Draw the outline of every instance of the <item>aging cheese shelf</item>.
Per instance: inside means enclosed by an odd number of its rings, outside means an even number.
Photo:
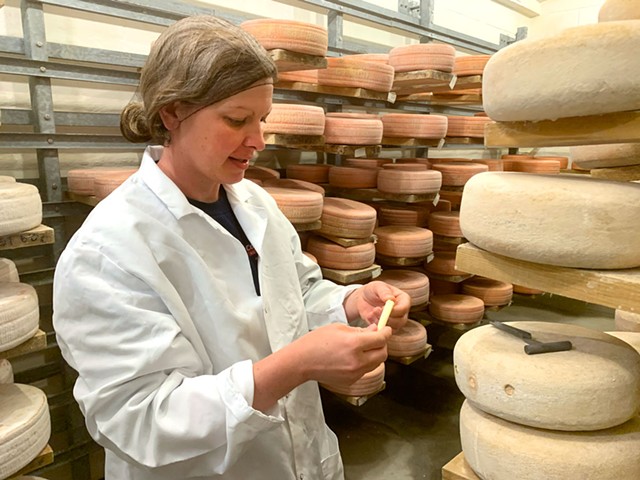
[[[54,243],[54,232],[53,228],[44,225],[40,225],[32,229],[22,232],[10,235],[0,236],[0,250],[7,250]]]
[[[506,282],[540,290],[591,303],[632,312],[640,312],[640,268],[620,270],[592,270],[561,267],[538,264],[510,258],[488,252],[468,243],[457,247],[456,262],[456,269]]]

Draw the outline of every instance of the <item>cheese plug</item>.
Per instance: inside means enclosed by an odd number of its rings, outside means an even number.
[[[383,308],[380,318],[378,322],[378,330],[380,330],[386,326],[388,319],[395,304],[396,303],[392,300],[387,300]]]

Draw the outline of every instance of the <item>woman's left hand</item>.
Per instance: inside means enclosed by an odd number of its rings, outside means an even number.
[[[395,304],[388,320],[387,325],[394,329],[400,328],[405,324],[407,320],[411,302],[409,295],[405,292],[391,285],[381,281],[372,281],[353,291],[344,301],[344,306],[349,322],[359,317],[370,324],[377,323],[385,304],[387,300],[393,300]]]

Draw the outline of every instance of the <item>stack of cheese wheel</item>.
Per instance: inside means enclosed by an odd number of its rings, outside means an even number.
[[[480,298],[484,302],[485,306],[504,306],[510,304],[513,294],[513,285],[509,283],[483,277],[476,276],[462,282],[462,293]]]
[[[457,137],[484,138],[485,124],[492,122],[488,117],[474,116],[447,116],[448,122],[448,127],[446,133],[446,137]]]
[[[566,29],[557,34],[538,39],[526,39],[508,46],[494,54],[488,62],[483,75],[483,107],[491,119],[501,122],[553,120],[561,118],[596,115],[640,109],[640,84],[635,78],[640,69],[637,52],[640,47],[640,23],[635,19],[578,26]],[[610,73],[620,71],[628,72],[628,75],[617,76]],[[593,63],[593,58],[598,59],[597,69]]]
[[[459,219],[459,212],[441,211],[435,211],[430,214],[428,227],[434,235],[434,252],[449,251],[455,251],[458,245],[465,242],[460,228]]]
[[[560,173],[561,167],[561,161],[554,159],[544,159],[535,157],[530,159],[521,159],[513,161],[511,169],[512,171],[529,173],[550,174],[556,174]]]
[[[291,164],[286,167],[286,177],[290,179],[296,179],[318,184],[324,184],[328,183],[328,175],[332,165],[324,164]]]
[[[8,478],[18,472],[36,458],[47,445],[51,432],[50,416],[48,407],[47,398],[44,392],[37,388],[29,385],[11,383],[0,385],[0,416],[2,423],[0,430],[0,478]]]
[[[422,354],[425,352],[427,345],[427,332],[424,326],[412,319],[408,319],[404,326],[398,330],[394,330],[392,335],[387,342],[387,352],[390,357],[410,357]]]
[[[541,342],[571,341],[572,350],[534,355],[526,355],[523,340],[490,325],[478,327],[461,336],[454,347],[454,371],[457,385],[466,398],[460,414],[460,438],[466,461],[480,477],[499,480],[578,479],[594,478],[607,480],[638,478],[640,471],[640,416],[640,355],[633,347],[606,333],[574,325],[545,322],[509,322],[509,324],[530,333],[534,340]]]
[[[325,192],[324,188],[320,185],[302,180],[285,178],[285,179],[279,178],[281,179],[272,179],[266,180],[262,182],[264,187],[286,188],[291,189],[302,190],[306,190],[318,193],[324,196]]]
[[[467,275],[466,273],[456,269],[455,261],[456,257],[456,251],[442,250],[434,252],[433,260],[424,263],[424,267],[428,274],[432,274],[443,277],[457,277]],[[453,278],[449,278],[449,280],[453,280]]]
[[[431,296],[428,308],[430,315],[435,319],[444,322],[454,324],[475,324],[484,318],[485,306],[482,300],[474,296],[462,294],[441,294]]]
[[[420,171],[410,171],[387,168],[383,165],[382,170],[378,172],[377,183],[377,189],[382,192],[390,193],[409,194],[427,194],[439,192],[442,185],[442,174],[437,171],[425,169]]]
[[[478,75],[482,74],[486,65],[490,58],[490,55],[462,55],[456,57],[454,66],[453,73],[459,77],[465,76]]]
[[[318,85],[337,87],[343,87],[360,88],[380,92],[390,92],[393,83],[394,75],[394,68],[384,63],[367,61],[356,59],[349,57],[331,57],[327,59],[327,69],[321,69],[317,71]]]
[[[0,284],[0,351],[6,351],[17,346],[33,337],[38,330],[39,324],[39,312],[38,297],[34,287],[26,283],[14,282],[4,282]]]
[[[0,182],[0,236],[16,234],[39,226],[42,220],[42,203],[39,192],[37,187],[25,183],[8,181],[6,182]]]
[[[326,197],[322,208],[321,227],[318,233],[333,237],[355,239],[370,239],[376,224],[376,211],[373,207],[357,201],[336,197]]]
[[[328,144],[351,145],[377,145],[381,143],[383,132],[383,124],[378,115],[372,114],[341,112],[330,112],[325,115],[325,142]]]
[[[563,156],[538,155],[535,155],[534,158],[538,160],[555,160],[559,162],[561,171],[562,170],[566,170],[568,168],[569,162],[569,157]]]
[[[370,242],[346,247],[325,238],[318,236],[313,236],[308,239],[306,250],[317,259],[317,263],[322,267],[338,270],[360,270],[365,269],[373,265],[376,253],[374,243]]]
[[[598,17],[598,22],[603,22],[625,20],[640,20],[640,5],[637,1],[631,0],[606,0],[600,9]]]
[[[328,32],[326,28],[312,24],[298,21],[279,19],[255,19],[242,22],[240,27],[254,36],[263,47],[267,50],[281,49],[314,56],[325,56],[328,48]]]
[[[282,212],[292,224],[307,224],[319,221],[321,217],[323,208],[323,196],[321,193],[305,189],[301,189],[274,187],[264,187],[267,192],[271,195]]]
[[[521,160],[529,160],[535,158],[531,155],[525,154],[504,154],[501,158],[503,162],[503,171],[515,171],[515,165]]]
[[[98,200],[102,200],[105,198],[118,187],[134,173],[135,173],[137,169],[126,169],[120,172],[106,173],[97,174],[94,178],[94,184],[95,196]]]
[[[367,168],[381,168],[383,165],[393,163],[393,159],[385,158],[347,158],[342,161],[344,166],[352,167]]]
[[[377,184],[378,168],[366,168],[343,166],[333,166],[329,171],[329,183],[332,187],[350,189],[376,188]]]
[[[19,282],[19,276],[16,265],[11,259],[5,258],[0,258],[0,283],[5,282]]]
[[[614,316],[615,326],[616,330],[625,331],[640,332],[640,313],[628,312],[620,309],[616,309]]]
[[[433,235],[431,231],[424,228],[408,226],[383,226],[375,228],[374,233],[377,237],[377,242],[375,248],[377,257],[381,263],[386,264],[419,265],[433,252]]]
[[[572,165],[585,169],[609,168],[616,167],[631,166],[640,164],[640,143],[635,143],[631,144],[616,144],[594,145],[578,146],[570,147],[570,154],[572,161]]]
[[[403,226],[428,227],[428,220],[430,213],[429,208],[421,205],[408,205],[389,203],[378,206],[378,222],[380,226],[395,225]]]
[[[435,70],[449,73],[453,72],[455,61],[455,48],[451,45],[431,43],[423,44],[405,45],[392,48],[389,53],[389,65],[393,66],[396,72],[402,72],[426,70]]]
[[[416,271],[404,269],[386,269],[375,279],[392,285],[408,294],[411,299],[411,308],[427,305],[429,298],[429,278],[423,273]]]
[[[10,362],[6,359],[0,359],[0,384],[6,384],[13,383],[14,379],[13,374],[13,370]]]
[[[364,374],[363,376],[351,385],[346,385],[328,384],[322,383],[321,385],[328,390],[341,395],[352,397],[361,397],[374,394],[381,390],[384,386],[385,364],[383,362],[373,370]]]
[[[391,138],[407,138],[430,139],[441,139],[446,136],[448,126],[447,117],[442,115],[422,114],[394,113],[389,113],[382,116],[383,130],[383,136]]]
[[[494,253],[530,262],[574,268],[613,269],[640,267],[640,237],[634,227],[640,217],[640,184],[629,182],[617,182],[570,176],[526,174],[513,172],[487,172],[475,176],[467,182],[460,212],[460,225],[465,238],[479,247]]]
[[[273,103],[271,112],[266,118],[263,133],[318,136],[324,134],[325,120],[325,113],[323,108],[318,106],[280,103]]]
[[[609,331],[608,334],[613,336],[623,341],[628,344],[640,353],[640,332],[616,331]]]

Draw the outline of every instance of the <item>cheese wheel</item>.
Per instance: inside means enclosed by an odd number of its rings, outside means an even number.
[[[444,138],[447,132],[447,117],[442,115],[422,114],[389,113],[382,116],[383,130],[384,137],[415,138],[438,139]]]
[[[388,158],[347,158],[342,161],[344,166],[366,168],[380,168],[384,165],[393,162],[393,160]]]
[[[498,121],[526,121],[553,120],[559,118],[601,114],[640,109],[640,83],[636,81],[640,71],[640,22],[629,20],[586,25],[566,29],[558,34],[538,39],[526,39],[512,44],[492,55],[485,69],[483,79],[483,107],[491,119]],[[624,75],[611,75],[611,72],[625,72]]]
[[[0,283],[0,352],[13,348],[34,336],[38,329],[39,325],[39,309],[37,293],[31,285],[23,283],[11,282]]]
[[[327,68],[318,70],[318,84],[327,86],[361,88],[381,92],[387,92],[391,91],[394,77],[394,68],[386,64],[375,62],[362,61],[347,57],[331,57],[327,59]]]
[[[11,176],[0,175],[0,183],[14,183],[16,182],[16,178]]]
[[[476,276],[462,282],[462,293],[480,298],[484,302],[485,306],[498,306],[507,305],[511,302],[513,294],[513,285],[509,283],[482,277]]]
[[[406,205],[386,204],[378,207],[378,222],[380,226],[393,225],[421,227],[427,227],[430,213],[428,207],[416,205]]]
[[[280,19],[264,19],[248,20],[240,23],[240,28],[253,35],[266,50],[282,49],[305,54],[319,56],[325,56],[328,48],[328,32],[326,28],[316,25],[304,22]]]
[[[543,175],[507,172],[488,172],[474,176],[466,184],[460,210],[460,225],[465,238],[479,247],[494,253],[536,263],[579,268],[610,269],[630,268],[640,266],[640,237],[635,226],[640,215],[640,184],[592,179],[578,176]]]
[[[463,193],[461,190],[455,190],[455,186],[451,191],[446,187],[442,187],[439,193],[440,200],[449,202],[452,211],[456,211],[460,209]]]
[[[13,371],[11,363],[6,359],[0,359],[0,384],[6,384],[13,383]]]
[[[88,196],[92,196],[96,195],[94,182],[96,178],[105,176],[108,177],[111,175],[117,175],[124,172],[131,172],[136,170],[128,167],[123,168],[103,167],[93,167],[91,168],[73,169],[68,171],[67,176],[67,188],[69,192],[79,195]]]
[[[336,197],[328,197],[324,199],[322,211],[320,232],[326,235],[342,238],[369,238],[372,234],[376,224],[376,218],[377,214],[376,210],[372,207],[363,203],[353,200]]]
[[[377,184],[378,169],[370,168],[365,168],[342,166],[333,166],[329,171],[329,184],[334,187],[341,188],[354,188],[358,189],[367,188],[375,188]]]
[[[640,404],[640,354],[624,342],[602,332],[575,325],[547,322],[519,321],[508,324],[531,333],[534,340],[542,342],[571,341],[572,349],[568,351],[529,355],[524,352],[524,341],[491,325],[482,326],[465,333],[457,342],[454,349],[454,372],[459,389],[472,404],[486,412],[512,422],[533,427],[567,431],[585,431],[609,428],[626,422],[637,415]]]
[[[462,233],[460,229],[459,216],[459,212],[451,212],[441,211],[439,212],[432,212],[429,217],[429,228],[434,235],[439,235],[447,237],[462,237]]]
[[[416,355],[425,351],[427,340],[427,332],[424,326],[414,320],[408,319],[404,326],[400,329],[394,330],[392,335],[387,342],[387,351],[389,356],[394,357],[404,357]]]
[[[19,275],[15,263],[11,259],[5,258],[0,258],[0,282],[19,282]]]
[[[537,155],[533,157],[535,158],[533,159],[543,160],[557,160],[560,164],[560,169],[565,171],[568,167],[569,162],[569,158],[565,156],[553,156]]]
[[[383,169],[378,172],[377,187],[381,192],[408,194],[421,194],[436,193],[440,190],[442,183],[442,174],[436,170],[416,171],[407,171],[387,169]]]
[[[628,480],[640,478],[640,457],[637,453],[640,448],[640,416],[618,427],[594,432],[564,432],[538,429],[519,425],[499,419],[476,408],[466,400],[460,410],[460,439],[466,462],[480,478],[496,480],[587,480]]]
[[[488,171],[503,171],[503,159],[491,159],[451,158],[439,158],[437,159],[433,159],[432,164],[453,163],[470,163],[486,165],[488,167]]]
[[[0,428],[0,478],[7,478],[14,474],[34,460],[47,444],[51,433],[50,419],[46,395],[39,389],[29,385],[15,384],[0,385],[0,417],[2,421]]]
[[[263,133],[273,133],[299,135],[322,135],[324,131],[325,121],[325,113],[322,107],[307,105],[273,103],[271,112],[266,118]]]
[[[550,174],[556,174],[560,173],[560,167],[561,169],[560,161],[551,159],[549,160],[535,158],[531,159],[526,159],[512,160],[511,169],[512,171],[529,173]]]
[[[427,303],[429,299],[429,278],[423,273],[411,270],[403,269],[396,269],[388,270],[386,269],[375,279],[392,285],[408,294],[411,299],[411,306],[423,305]]]
[[[348,247],[344,247],[321,237],[314,236],[309,239],[307,245],[307,251],[316,257],[318,264],[322,267],[330,268],[340,270],[352,270],[363,269],[369,267],[374,263],[375,257],[375,247],[372,241],[359,245]]]
[[[570,154],[573,166],[583,169],[601,168],[640,165],[640,143],[634,143],[630,144],[624,143],[617,144],[591,145],[570,147]]]
[[[480,75],[482,74],[487,63],[491,56],[489,55],[468,55],[464,56],[457,56],[455,60],[453,73],[458,76]]]
[[[280,179],[269,179],[262,182],[262,186],[267,187],[286,188],[291,189],[302,190],[306,190],[318,193],[324,196],[325,192],[324,188],[314,183],[308,182],[303,180],[293,179],[288,178],[284,179],[278,178]]]
[[[607,0],[602,6],[599,11],[598,20],[600,22],[604,22],[624,20],[640,20],[640,3],[636,0]]]
[[[371,371],[366,373],[359,379],[351,385],[325,384],[320,384],[326,389],[335,393],[348,396],[365,396],[378,392],[384,385],[385,366],[384,362]]]
[[[455,63],[455,48],[450,45],[431,43],[421,44],[405,45],[392,48],[389,53],[389,65],[393,66],[396,72],[402,72],[422,70],[436,70],[450,73],[453,71]]]
[[[427,263],[425,261],[424,267],[427,273],[446,276],[459,276],[466,275],[466,273],[456,269],[455,265],[456,253],[455,251],[436,251],[432,260]]]
[[[276,179],[280,178],[280,174],[277,170],[267,167],[255,165],[250,165],[247,169],[244,176],[248,179],[256,179],[264,181],[265,180]]]
[[[486,124],[491,122],[491,119],[487,117],[473,116],[447,116],[448,122],[448,126],[446,134],[447,137],[462,137],[483,138]]]
[[[116,173],[100,174],[94,178],[94,185],[95,197],[99,200],[106,198],[111,193],[133,174],[137,169],[130,169]]]
[[[302,180],[312,183],[328,183],[328,173],[332,165],[324,164],[291,164],[286,167],[286,178]]]
[[[640,354],[640,332],[616,331],[610,331],[606,333],[615,337],[623,341],[628,344],[632,347]]]
[[[375,228],[374,233],[377,237],[376,250],[376,254],[398,258],[414,258],[425,257],[432,253],[433,247],[433,236],[432,232],[424,228],[407,226],[384,226]]]
[[[383,126],[382,121],[378,118],[348,116],[344,114],[333,115],[328,113],[325,117],[325,130],[324,135],[326,144],[353,145],[376,145],[381,143],[383,132]]]
[[[464,186],[470,178],[480,173],[488,171],[488,166],[486,165],[475,163],[451,162],[452,163],[433,164],[432,169],[442,173],[442,186]]]
[[[0,184],[0,236],[18,233],[34,228],[40,224],[42,220],[42,201],[39,194],[38,188],[33,185],[19,182],[6,182]]]
[[[387,164],[383,165],[382,169],[390,169],[410,171],[424,171],[429,169],[426,165],[417,163],[393,163],[391,164]]]
[[[430,277],[429,281],[430,283],[430,295],[434,296],[437,295],[456,294],[461,292],[461,287],[460,283]]]
[[[615,328],[620,331],[625,331],[640,332],[640,313],[636,313],[624,311],[616,308],[614,316]]]
[[[401,164],[406,164],[404,163],[413,164],[421,164],[426,165],[427,169],[431,168],[431,163],[432,165],[431,159],[427,158],[398,158],[397,160],[396,158],[396,163]]]
[[[477,297],[461,294],[446,294],[442,295],[432,295],[428,309],[432,317],[438,320],[450,323],[459,324],[471,324],[479,322],[483,318],[485,309],[484,303]]]
[[[319,193],[308,190],[273,187],[264,187],[267,192],[274,198],[278,207],[291,223],[311,223],[320,220],[323,208],[323,195]]]
[[[366,53],[364,54],[358,54],[344,55],[343,58],[354,59],[352,60],[371,62],[377,63],[388,64],[389,54],[387,53]]]
[[[303,254],[313,261],[313,262],[317,264],[318,262],[316,257],[308,252],[304,251],[303,250]]]
[[[516,293],[526,295],[535,295],[541,294],[545,293],[541,290],[531,288],[515,284],[514,283],[513,288],[514,293]]]

